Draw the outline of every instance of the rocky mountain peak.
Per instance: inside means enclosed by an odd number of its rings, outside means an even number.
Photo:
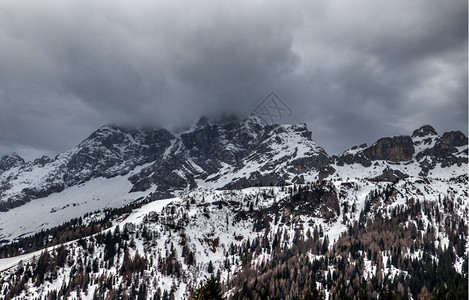
[[[412,138],[417,137],[425,137],[431,135],[437,135],[437,133],[433,127],[429,125],[425,125],[413,131]]]
[[[286,125],[270,124],[265,127],[269,129],[267,132],[271,130],[272,134],[283,134],[288,135],[299,136],[305,138],[309,140],[312,140],[312,132],[307,128],[306,124],[302,123],[298,123],[300,124],[290,125]]]
[[[457,147],[466,146],[468,145],[468,138],[460,131],[453,131],[449,132],[445,132],[441,138],[444,143]]]
[[[33,161],[34,166],[35,165],[39,165],[44,166],[44,165],[53,161],[51,158],[45,155],[44,155],[40,158],[38,158]]]
[[[365,142],[364,144],[352,146],[350,149],[351,150],[347,150],[346,152],[348,151],[355,151],[361,149],[367,148],[368,146]]]
[[[238,188],[256,185],[269,185],[281,182],[300,182],[305,180],[296,177],[305,172],[312,176],[328,159],[327,153],[312,141],[311,133],[304,124],[293,125],[265,124],[254,114],[243,120],[235,118],[215,120],[208,120],[201,126],[195,126],[182,133],[167,151],[170,155],[158,163],[131,177],[132,182],[135,182],[135,190],[143,190],[154,184],[158,189],[163,188],[167,189],[176,184],[179,188],[190,187],[191,189],[207,181],[211,187],[222,188]],[[159,174],[166,174],[164,179],[165,184],[160,183],[163,179]],[[149,178],[146,174],[156,174]],[[173,183],[168,182],[169,178]]]
[[[339,177],[338,173],[356,174],[355,168],[357,164],[361,166],[360,174],[365,174],[369,180],[394,182],[412,176],[426,177],[431,176],[443,176],[452,177],[462,175],[460,167],[468,162],[467,151],[467,137],[459,131],[447,132],[440,138],[431,125],[425,125],[413,132],[412,136],[399,136],[382,138],[369,147],[365,144],[353,147],[337,157],[333,157],[320,171],[319,178],[324,179],[333,175]]]
[[[13,153],[15,154],[3,156],[0,160],[0,173],[1,173],[15,167],[17,167],[25,164],[25,162],[23,158],[18,155],[19,154]]]

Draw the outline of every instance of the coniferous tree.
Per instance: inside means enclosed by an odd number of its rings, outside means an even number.
[[[192,300],[220,300],[224,299],[222,291],[222,287],[219,281],[216,277],[212,275],[210,279],[207,280],[205,284],[204,284],[199,288],[194,291],[190,298]]]

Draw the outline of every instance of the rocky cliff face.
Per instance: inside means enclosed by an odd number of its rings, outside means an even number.
[[[41,198],[99,177],[111,178],[117,176],[127,176],[133,186],[129,192],[154,190],[153,198],[162,198],[172,196],[179,192],[191,190],[201,187],[220,188],[240,188],[255,185],[273,185],[281,183],[304,182],[306,176],[310,179],[314,178],[319,170],[328,160],[328,154],[312,141],[311,133],[304,124],[296,125],[263,125],[259,118],[253,116],[245,120],[227,119],[212,121],[202,118],[197,124],[182,132],[172,133],[164,129],[150,129],[130,130],[110,125],[103,126],[74,148],[59,155],[54,160],[46,157],[27,163],[17,155],[5,157],[0,160],[0,211],[5,211],[35,199]]]
[[[465,169],[460,167],[468,164],[467,147],[467,137],[459,131],[445,133],[440,137],[431,125],[426,125],[413,132],[412,136],[402,136],[382,138],[371,146],[363,145],[353,147],[337,157],[332,157],[329,163],[322,168],[319,177],[323,179],[331,179],[344,176],[365,177],[371,180],[393,182],[410,176],[433,177],[443,177],[448,178],[455,177],[465,174]]]
[[[228,189],[241,188],[257,185],[275,185],[283,183],[305,182],[305,175],[311,179],[317,175],[319,169],[327,162],[329,157],[326,152],[312,141],[311,133],[304,124],[294,125],[263,125],[259,119],[254,117],[241,121],[233,120],[213,122],[206,120],[202,120],[192,128],[183,132],[179,133],[162,157],[130,178],[134,186],[134,191],[143,190],[155,185],[157,197],[167,196],[178,190],[190,190],[201,187]]]
[[[384,160],[392,162],[396,162],[407,161],[411,160],[414,153],[414,149],[412,139],[408,136],[400,136],[396,137],[384,138],[378,140],[375,144],[363,150],[363,154],[369,159],[373,161],[378,160]]]
[[[12,154],[14,155],[10,155],[2,157],[0,160],[0,174],[11,169],[12,168],[21,166],[25,164],[25,160],[16,154]]]
[[[443,134],[442,138],[441,138],[444,143],[450,145],[457,147],[459,147],[466,146],[468,143],[468,139],[462,132],[458,131],[450,131],[452,132],[447,132]]]
[[[245,120],[232,119],[210,120],[203,118],[196,124],[186,130],[172,133],[164,129],[147,129],[131,130],[110,125],[103,126],[74,148],[59,155],[54,159],[43,157],[27,163],[17,155],[3,157],[0,161],[0,211],[5,211],[31,201],[101,177],[108,178],[123,176],[132,184],[129,193],[151,190],[153,199],[165,198],[196,189],[238,189],[254,186],[263,186],[310,182],[318,180],[341,178],[366,178],[370,180],[395,182],[410,176],[453,178],[462,174],[461,167],[467,163],[467,137],[459,131],[449,132],[439,136],[431,126],[427,125],[415,130],[411,136],[385,137],[370,146],[364,144],[351,148],[339,156],[329,157],[327,153],[312,140],[312,134],[304,124],[290,125],[264,124],[255,115]]]

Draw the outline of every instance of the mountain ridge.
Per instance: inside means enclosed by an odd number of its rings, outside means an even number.
[[[312,140],[312,134],[304,123],[293,125],[265,124],[255,115],[246,119],[226,118],[214,121],[204,117],[187,129],[172,133],[165,129],[128,129],[114,125],[105,125],[91,134],[77,146],[58,155],[53,160],[45,156],[28,163],[16,154],[0,158],[0,211],[5,211],[35,199],[59,192],[69,187],[100,177],[109,178],[127,174],[138,166],[146,166],[140,172],[128,177],[133,186],[130,192],[144,191],[156,186],[155,198],[173,197],[177,191],[191,190],[204,186],[212,188],[243,188],[256,185],[276,185],[330,179],[338,168],[358,163],[366,168],[374,163],[393,170],[392,163],[419,162],[419,176],[426,176],[439,165],[443,168],[461,165],[467,161],[467,137],[460,131],[445,132],[440,138],[431,125],[424,125],[409,135],[382,138],[370,146],[364,144],[350,148],[340,155],[330,156]],[[395,174],[374,174],[390,180],[402,177],[406,172],[401,169]]]
[[[103,126],[74,148],[52,160],[44,158],[28,163],[17,157],[3,159],[2,179],[20,194],[28,186],[44,186],[61,190],[29,201],[0,214],[0,255],[9,258],[0,259],[0,291],[14,299],[35,297],[99,299],[122,297],[132,299],[150,297],[157,299],[186,299],[194,288],[203,283],[202,278],[217,274],[227,299],[265,299],[269,296],[297,299],[309,291],[317,292],[325,299],[364,298],[379,299],[398,294],[404,299],[416,299],[425,294],[425,287],[437,298],[455,291],[464,296],[464,280],[467,276],[468,214],[467,136],[457,131],[439,134],[427,124],[406,135],[381,138],[371,145],[354,146],[337,156],[330,156],[312,140],[312,134],[305,125],[266,125],[253,118],[242,121],[215,122],[205,119],[184,130],[172,133],[162,129],[142,131]]]
[[[195,126],[179,133],[171,133],[164,129],[149,129],[131,130],[112,125],[105,125],[94,132],[77,146],[58,155],[55,159],[43,158],[26,163],[18,156],[2,157],[0,167],[0,210],[4,211],[30,201],[87,181],[93,178],[103,177],[107,178],[127,174],[138,166],[153,163],[144,168],[140,173],[129,178],[133,185],[132,191],[143,191],[156,184],[158,197],[168,197],[170,189],[192,189],[198,186],[196,180],[203,180],[219,171],[235,173],[241,170],[246,164],[246,160],[251,163],[258,158],[250,151],[256,151],[256,147],[264,147],[260,151],[275,151],[272,146],[288,148],[288,145],[281,145],[282,140],[281,135],[286,139],[290,137],[296,138],[293,142],[303,142],[303,146],[309,149],[311,156],[302,160],[316,168],[320,167],[328,156],[326,152],[312,141],[310,132],[305,125],[263,125],[259,118],[253,117],[245,120],[237,121],[230,120],[213,123],[207,119],[199,121]],[[238,175],[235,185],[244,187],[258,180],[268,185],[284,180],[291,180],[284,164],[281,176],[274,176],[268,171],[274,168],[263,158],[261,164],[266,172],[256,173],[253,177]],[[281,152],[277,150],[277,159],[286,161]],[[289,169],[294,173],[299,173],[294,166]],[[222,187],[228,183],[219,182],[217,187]],[[212,175],[209,182],[218,182]],[[34,181],[28,177],[28,173],[35,177]],[[14,184],[18,190],[10,190]],[[290,156],[298,156],[291,152]]]

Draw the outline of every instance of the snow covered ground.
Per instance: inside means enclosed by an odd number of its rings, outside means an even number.
[[[242,266],[238,252],[227,256],[230,250],[230,245],[241,246],[249,241],[260,240],[265,236],[271,242],[278,231],[282,233],[279,243],[291,248],[296,232],[304,233],[317,227],[328,237],[330,247],[360,214],[364,207],[365,199],[374,191],[383,191],[392,184],[385,182],[372,182],[361,179],[348,179],[340,178],[333,181],[332,185],[338,196],[341,209],[339,215],[332,220],[318,217],[304,216],[295,217],[293,212],[284,210],[282,216],[292,216],[285,221],[274,222],[275,218],[272,214],[269,229],[257,231],[252,225],[268,216],[257,216],[249,212],[263,211],[282,201],[289,200],[291,186],[283,187],[255,187],[238,190],[218,190],[202,189],[184,194],[180,197],[154,201],[144,205],[130,213],[127,217],[105,231],[114,231],[118,225],[123,231],[126,223],[132,223],[136,225],[130,236],[134,246],[129,248],[130,256],[143,255],[152,262],[144,274],[152,274],[154,288],[149,293],[155,293],[155,286],[165,290],[172,290],[176,277],[160,272],[157,262],[164,262],[173,250],[180,257],[182,278],[175,289],[175,299],[182,299],[187,296],[186,291],[187,284],[197,284],[205,277],[209,277],[208,267],[211,263],[214,269],[220,272],[221,279],[224,280],[240,271]],[[406,205],[406,198],[413,197],[438,203],[440,195],[452,195],[455,205],[455,213],[462,215],[467,209],[466,197],[467,193],[463,183],[441,179],[428,179],[427,183],[418,178],[408,178],[393,185],[400,192],[390,197],[389,203],[376,203],[380,206],[390,208],[397,205]],[[87,199],[112,205],[135,200],[135,196],[124,193],[130,184],[125,178],[97,179],[84,185],[67,190],[67,204],[82,198],[85,191],[93,191]],[[7,270],[4,274],[14,274],[15,270],[10,268],[39,256],[43,250],[9,259],[0,259],[0,272]],[[70,266],[59,272],[58,280],[31,291],[31,295],[45,295],[47,291],[60,288],[65,278],[69,278]],[[57,207],[58,200],[51,195],[48,201],[36,207],[50,214],[55,214],[45,210]],[[253,265],[268,261],[270,256],[267,252],[252,253]],[[389,254],[383,254],[384,262],[387,267],[384,274],[395,276],[399,274],[399,270],[389,265]],[[370,260],[365,260],[365,278],[375,275],[377,270]],[[184,243],[195,258],[194,263],[187,264],[182,257]],[[104,249],[104,245],[97,245],[91,258],[101,260]],[[106,274],[110,276],[117,273],[118,266],[112,266],[107,269],[101,268],[99,275]],[[77,261],[81,251],[77,241],[72,241],[71,249],[77,250],[73,261]],[[437,230],[437,234],[443,245],[447,245],[447,235]],[[93,285],[82,299],[91,299],[97,285]],[[343,208],[345,203],[356,208],[353,213],[346,213]],[[422,219],[424,228],[431,222],[423,215]],[[144,221],[145,217],[152,212],[158,213],[158,217],[151,216]],[[121,264],[123,259],[121,254],[116,263]],[[67,207],[60,211],[66,212],[74,208]],[[229,261],[229,267],[224,267],[225,261]],[[152,238],[143,238],[144,233]],[[130,195],[125,197],[117,195]]]
[[[158,200],[151,202],[132,212],[126,219],[120,223],[120,225],[124,225],[127,223],[132,223],[137,224],[141,222],[142,222],[144,216],[150,213],[151,212],[161,212],[162,209],[167,205],[172,202],[182,201],[181,200],[180,198],[172,198],[168,199]]]
[[[160,212],[168,204],[174,201],[180,201],[180,198],[170,198],[172,199],[158,200],[145,205],[131,213],[128,217],[118,224],[106,230],[113,230],[117,226],[124,227],[122,226],[128,223],[139,223],[144,219],[142,218],[150,212]],[[25,262],[30,260],[35,257],[39,257],[42,252],[45,251],[44,249],[34,252],[10,258],[0,259],[0,272],[6,270],[19,264],[20,261]],[[50,251],[56,247],[52,247],[47,250]],[[75,241],[72,241],[65,244],[73,243]]]
[[[19,264],[21,260],[23,262],[30,260],[34,257],[38,257],[44,250],[39,250],[41,251],[37,251],[30,253],[14,257],[2,259],[0,259],[0,272],[4,271]]]
[[[44,198],[33,200],[21,206],[6,212],[0,212],[0,241],[5,240],[12,241],[20,237],[31,235],[46,229],[60,225],[69,220],[82,216],[87,213],[108,208],[114,208],[121,207],[138,199],[148,196],[152,189],[142,192],[129,193],[133,185],[127,179],[128,176],[118,176],[109,179],[103,178],[99,178],[93,179],[83,184],[71,187],[59,193],[55,193]]]

